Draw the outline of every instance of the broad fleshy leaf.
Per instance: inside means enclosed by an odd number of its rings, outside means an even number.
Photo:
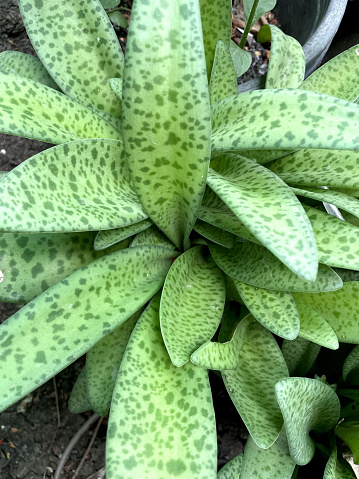
[[[92,406],[89,400],[87,389],[86,365],[81,371],[72,390],[69,400],[68,405],[70,412],[74,414],[80,414],[88,410],[92,410]]]
[[[338,454],[336,442],[335,441],[328,461],[325,468],[323,479],[356,479],[356,475],[347,461],[343,459],[342,455],[340,453]]]
[[[345,360],[344,364],[343,365],[343,371],[342,375],[344,380],[348,380],[347,379],[350,373],[356,371],[354,370],[359,370],[359,346],[356,346],[349,354]]]
[[[310,431],[321,433],[328,431],[334,427],[339,419],[340,411],[340,403],[338,398],[334,391],[331,387],[319,380],[307,378],[294,377],[282,379],[275,386],[275,392],[283,415],[289,446],[291,456],[295,463],[299,465],[305,465],[310,462],[314,455],[315,449],[315,444],[313,440],[310,436]]]
[[[160,246],[167,248],[171,250],[175,250],[176,249],[172,242],[162,234],[162,232],[153,224],[151,227],[137,234],[131,243],[129,247],[136,247],[145,245],[147,246],[151,245]]]
[[[236,95],[238,92],[237,78],[233,62],[229,48],[224,42],[220,41],[217,44],[215,56],[209,85],[210,103],[214,103],[226,97]]]
[[[239,305],[231,301],[226,301],[221,322],[220,329],[218,337],[218,342],[226,343],[233,340],[237,327],[239,323],[243,318],[249,314],[249,312],[244,306],[239,308]],[[225,281],[226,285],[226,291],[227,289],[227,281]]]
[[[218,228],[203,221],[197,220],[193,228],[195,231],[205,238],[215,243],[227,248],[231,248],[235,245],[236,237],[230,233],[222,229]]]
[[[0,71],[15,74],[43,84],[58,91],[62,91],[49,74],[41,62],[38,57],[16,51],[5,51],[0,53]]]
[[[257,39],[258,43],[263,43],[271,41],[270,59],[266,79],[265,88],[298,88],[304,79],[305,69],[305,59],[303,49],[299,42],[292,37],[284,34],[279,28],[274,25],[267,24],[262,27],[258,34]]]
[[[275,443],[270,448],[264,449],[260,448],[249,435],[244,451],[241,474],[238,479],[291,479],[295,464],[290,455],[288,444],[285,432],[283,428]],[[233,475],[228,479],[234,479]]]
[[[271,253],[263,247],[249,242],[237,243],[233,249],[227,249],[215,244],[210,244],[211,255],[220,268],[228,275],[237,280],[250,285],[275,291],[302,291],[309,292],[332,291],[341,288],[343,284],[339,276],[330,267],[323,265],[319,265],[317,277],[314,282],[306,281],[300,278],[291,271]]]
[[[57,144],[64,143],[83,138],[103,138],[122,139],[119,131],[107,121],[94,112],[63,94],[41,84],[15,74],[0,72],[0,85],[1,95],[0,106],[1,110],[0,123],[0,131],[2,132]],[[16,90],[16,99],[13,97]]]
[[[123,84],[123,80],[120,78],[111,78],[109,81],[111,87],[115,93],[122,105],[122,96]]]
[[[114,392],[109,421],[106,457],[106,474],[109,479],[117,479],[120,470],[122,479],[147,478],[165,479],[180,476],[190,479],[216,479],[216,440],[215,421],[210,388],[206,371],[189,363],[181,368],[176,368],[171,362],[163,342],[159,325],[159,295],[152,301],[140,318],[132,334],[121,365]]]
[[[0,376],[2,387],[2,394],[0,400],[0,410],[4,409],[43,383],[87,351],[104,336],[120,325],[133,314],[155,294],[162,285],[175,253],[163,248],[152,246],[122,250],[101,258],[73,273],[29,303],[0,326]],[[14,375],[17,379],[17,386],[14,387]]]
[[[225,370],[236,369],[238,366],[238,352],[236,349],[233,340],[224,343],[207,341],[191,355],[191,362],[196,365],[207,369],[216,370]]]
[[[119,228],[109,230],[105,230],[99,231],[95,238],[94,245],[94,250],[98,251],[102,250],[120,242],[127,238],[129,238],[134,235],[149,228],[153,224],[151,220],[147,219],[134,224]]]
[[[353,457],[354,464],[359,464],[359,421],[342,421],[336,429],[337,436],[341,439],[348,445],[351,450]]]
[[[207,183],[258,240],[290,269],[304,280],[313,281],[316,277],[318,266],[318,260],[314,236],[311,225],[305,212],[298,199],[283,181],[264,167],[246,158],[236,155],[222,155],[211,162],[211,167],[208,172]]]
[[[263,15],[275,7],[277,0],[259,0],[253,13],[253,18],[249,28],[251,28],[258,19]],[[249,21],[252,10],[254,6],[255,0],[243,0],[244,12],[245,19],[246,23]]]
[[[258,149],[319,148],[359,150],[359,106],[324,94],[291,89],[287,90],[263,90],[243,93],[234,97],[227,98],[212,105],[211,109],[212,127],[212,151],[224,151],[244,149]]]
[[[120,365],[131,334],[136,323],[142,312],[142,308],[120,326],[110,333],[97,343],[87,352],[86,359],[86,372],[88,396],[92,409],[98,414],[102,416],[107,416],[109,411],[113,392]]]
[[[281,349],[289,370],[290,376],[305,376],[312,366],[318,356],[321,346],[298,336],[294,341],[286,340],[283,341]]]
[[[252,62],[252,58],[251,53],[247,51],[240,48],[235,42],[231,40],[229,47],[232,58],[233,63],[237,77],[241,77],[245,72],[247,72],[250,67]]]
[[[2,200],[0,204],[0,223],[2,231],[22,231],[27,232],[50,231],[85,231],[116,228],[139,222],[147,217],[133,188],[126,162],[126,157],[121,141],[94,139],[77,141],[51,148],[29,159],[10,172],[1,182],[0,193]],[[39,183],[38,189],[33,187]]]
[[[243,459],[243,453],[237,455],[225,464],[220,470],[217,475],[217,479],[239,479],[241,471]]]
[[[111,9],[116,7],[117,6],[121,3],[121,0],[100,0],[101,4],[102,4],[103,8],[107,9]]]
[[[279,348],[271,333],[257,323],[250,314],[239,323],[234,341],[238,344],[238,367],[234,370],[223,371],[222,376],[227,390],[234,404],[252,437],[259,447],[268,449],[276,440],[284,423],[274,393],[274,385],[281,379],[288,376],[288,371],[285,361]]]
[[[298,336],[300,325],[299,315],[294,301],[290,293],[279,291],[272,291],[248,285],[239,281],[233,281],[240,294],[243,301],[255,319],[266,328],[280,337],[292,340]]]
[[[156,0],[149,2],[135,2],[131,16],[131,25],[127,42],[123,90],[123,131],[125,148],[128,154],[128,161],[135,187],[144,208],[148,215],[178,248],[182,248],[190,233],[196,220],[204,191],[211,146],[210,135],[211,128],[207,78],[203,46],[201,20],[198,0],[179,0],[175,2],[164,2]]]
[[[294,193],[298,196],[301,196],[336,205],[339,208],[343,209],[348,212],[358,217],[359,217],[359,200],[347,194],[335,191],[329,189],[315,188],[291,188]]]
[[[126,18],[120,11],[116,10],[117,11],[110,12],[109,11],[108,16],[113,24],[119,27],[126,29],[128,28],[128,22]]]
[[[212,338],[218,327],[222,316],[225,300],[225,287],[222,273],[210,256],[204,256],[204,247],[198,246],[189,250],[177,258],[167,275],[162,294],[160,314],[161,328],[163,339],[173,364],[179,367],[185,364],[190,358],[191,354],[204,343]]]
[[[64,0],[60,2],[53,0],[19,0],[20,9],[28,35],[41,61],[59,86],[69,97],[89,107],[104,111],[116,117],[121,117],[121,108],[116,96],[109,84],[109,79],[122,76],[124,58],[119,42],[108,18],[99,0],[87,0],[83,2],[76,0]]]
[[[350,270],[339,268],[333,268],[341,278],[343,282],[348,282],[359,281],[359,271]]]

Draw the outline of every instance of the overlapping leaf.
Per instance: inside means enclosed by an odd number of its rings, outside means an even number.
[[[220,470],[217,475],[217,479],[230,479],[237,478],[239,479],[241,471],[243,459],[243,454],[241,453],[236,456],[226,463]]]
[[[175,250],[176,249],[172,242],[162,234],[162,232],[153,224],[151,227],[137,234],[131,243],[129,247],[136,247],[146,245],[146,246],[150,245],[161,246],[167,248],[171,250]]]
[[[233,63],[235,70],[237,78],[241,76],[246,72],[247,72],[251,65],[252,61],[252,57],[249,51],[240,48],[232,39],[229,46]]]
[[[92,409],[92,406],[89,400],[87,388],[86,365],[81,371],[73,388],[70,396],[68,406],[71,413],[75,414],[79,414]]]
[[[341,453],[338,454],[337,447],[336,443],[334,443],[330,456],[325,468],[323,479],[356,479],[356,476],[354,472],[347,461],[343,459]]]
[[[224,98],[235,95],[238,93],[237,77],[229,48],[224,42],[220,41],[216,45],[216,50],[209,86],[210,102],[211,104]]]
[[[252,0],[245,0],[243,1],[245,21],[249,23],[251,12],[253,16],[250,25],[250,29],[258,19],[267,12],[274,8],[276,4],[276,0],[258,0],[260,1]],[[253,7],[254,11],[252,12]]]
[[[329,189],[315,188],[292,188],[292,190],[296,195],[301,196],[336,205],[337,207],[346,211],[358,217],[359,217],[359,200],[351,196],[341,192],[335,191]]]
[[[356,346],[350,353],[345,360],[345,361],[343,365],[343,379],[346,380],[351,372],[354,372],[355,370],[359,370],[359,346]]]
[[[121,241],[149,228],[153,224],[151,220],[147,219],[128,226],[109,230],[105,230],[99,231],[95,238],[94,247],[95,251],[99,251],[109,247]]]
[[[342,421],[336,429],[337,436],[341,439],[348,445],[351,450],[353,457],[354,464],[359,464],[359,421]]]
[[[284,340],[281,349],[289,370],[290,376],[305,376],[315,361],[319,353],[321,346],[301,337],[297,337],[294,341]]]
[[[228,370],[238,368],[238,352],[232,337],[232,340],[225,343],[215,342],[209,341],[205,343],[191,355],[191,362],[196,365],[207,369],[216,370]]]
[[[122,479],[145,478],[167,479],[171,477],[184,477],[188,479],[216,479],[216,440],[215,421],[210,388],[206,371],[189,363],[178,369],[171,362],[163,342],[159,325],[159,297],[157,296],[150,304],[141,317],[136,326],[131,337],[121,365],[114,392],[109,422],[106,457],[106,472],[108,479],[117,479],[120,470]]]
[[[228,232],[222,229],[218,228],[203,221],[197,220],[195,224],[193,229],[202,236],[215,243],[228,248],[232,248],[234,245],[236,240],[235,236]]]

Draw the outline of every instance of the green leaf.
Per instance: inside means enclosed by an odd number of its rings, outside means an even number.
[[[359,401],[359,389],[352,389],[349,388],[345,389],[337,389],[337,394],[354,400],[355,401]]]
[[[343,459],[340,453],[338,456],[337,446],[335,442],[334,444],[330,456],[325,468],[323,479],[356,479],[356,475],[347,461]]]
[[[93,409],[89,400],[87,389],[86,366],[85,366],[81,371],[73,388],[69,399],[68,406],[71,413],[75,414],[79,414]]]
[[[251,12],[254,7],[254,10],[252,20],[250,23],[250,29],[256,22],[260,17],[269,11],[273,9],[276,4],[276,0],[260,0],[256,2],[256,0],[243,0],[244,11],[244,15],[246,23],[249,21]],[[257,5],[254,4],[257,3]]]
[[[147,229],[153,225],[152,221],[147,219],[131,225],[119,228],[109,230],[105,230],[99,231],[95,238],[94,247],[95,250],[98,251],[102,250],[120,242],[138,233]]]
[[[178,248],[182,248],[196,221],[204,190],[210,154],[210,111],[203,45],[201,20],[198,2],[179,0],[175,2],[154,1],[134,4],[131,17],[131,27],[127,41],[123,93],[123,130],[125,147],[136,191],[147,214]]]
[[[0,326],[0,378],[2,386],[2,394],[0,400],[0,410],[5,409],[43,383],[87,351],[105,335],[109,333],[132,315],[156,293],[162,285],[175,253],[161,247],[143,247],[122,250],[101,258],[73,273],[29,303]],[[17,379],[17,387],[13,387],[15,375]]]
[[[266,328],[280,337],[292,340],[298,336],[300,325],[299,315],[294,301],[290,293],[278,291],[272,291],[248,285],[239,281],[233,281],[240,294],[243,301],[255,319]]]
[[[239,479],[240,477],[243,459],[243,453],[242,453],[240,454],[239,454],[234,457],[223,466],[220,470],[217,475],[217,479],[234,479],[232,478]]]
[[[84,3],[73,0],[64,0],[57,3],[45,1],[29,0],[20,0],[19,4],[21,13],[28,35],[41,61],[59,86],[69,97],[89,107],[104,111],[118,118],[121,117],[121,109],[116,97],[108,82],[109,78],[122,77],[124,58],[119,42],[108,18],[99,0],[88,0]]]
[[[338,437],[344,441],[349,447],[352,451],[354,464],[359,464],[359,421],[342,421],[336,429],[336,433]]]
[[[294,341],[286,340],[283,341],[281,349],[289,370],[290,376],[305,376],[312,366],[316,359],[321,348],[318,344],[313,343],[301,337],[297,337]]]
[[[111,87],[122,104],[122,96],[123,84],[123,80],[120,78],[111,78],[109,81]]]
[[[326,320],[333,329],[337,336],[340,342],[358,344],[359,342],[359,333],[357,325],[359,318],[359,282],[345,282],[341,290],[326,293],[310,294],[301,293],[292,295],[296,302],[299,298],[307,305],[313,309]]]
[[[88,395],[92,409],[98,414],[102,416],[107,416],[110,406],[113,392],[120,365],[131,334],[136,323],[142,311],[142,308],[120,326],[106,336],[92,347],[88,352],[86,356],[86,367],[87,387]]]
[[[49,231],[83,231],[109,229],[136,223],[147,218],[133,188],[126,162],[126,156],[121,141],[93,139],[73,142],[48,149],[29,159],[10,172],[1,182],[0,193],[3,199],[0,203],[0,222],[2,231],[23,231],[28,232]],[[36,189],[33,185],[40,185]]]
[[[244,283],[261,288],[277,291],[303,291],[308,292],[331,291],[341,288],[343,283],[338,275],[328,267],[324,265],[319,265],[317,277],[314,282],[310,282],[303,280],[297,276],[291,271],[271,253],[263,247],[249,242],[237,243],[233,249],[226,249],[220,246],[213,244],[209,244],[212,257],[221,269],[227,274],[233,278]]]
[[[146,246],[150,245],[161,246],[167,248],[171,250],[175,250],[175,247],[171,241],[166,238],[158,228],[153,224],[151,227],[137,234],[130,245],[130,247],[136,247],[146,245]]]
[[[214,370],[225,370],[236,369],[238,366],[238,355],[232,337],[232,340],[225,343],[215,342],[208,341],[200,346],[190,357],[192,363],[203,368]]]
[[[265,88],[298,88],[304,79],[305,69],[305,59],[303,49],[299,42],[292,37],[284,34],[279,28],[273,25],[268,24],[261,27],[256,40],[260,43],[264,43],[271,40],[270,59],[266,79]]]
[[[274,393],[274,384],[284,377],[288,376],[288,370],[280,350],[272,334],[256,322],[250,314],[240,322],[237,331],[235,340],[238,345],[238,368],[222,372],[222,376],[227,390],[237,410],[257,445],[262,448],[269,448],[276,440],[284,423]]]
[[[199,0],[200,9],[203,34],[203,39],[205,50],[206,66],[209,80],[211,75],[213,63],[215,56],[215,52],[218,41],[222,41],[228,48],[230,44],[232,19],[232,4],[231,0]]]
[[[345,269],[337,268],[333,268],[341,278],[343,282],[346,282],[359,281],[359,271],[354,271]]]
[[[100,0],[101,4],[102,4],[103,8],[107,9],[111,9],[117,7],[121,2],[121,0]]]
[[[43,84],[58,91],[62,91],[49,74],[41,62],[37,57],[16,51],[5,51],[0,53],[0,71],[8,73],[12,73]]]
[[[248,71],[252,63],[252,58],[251,53],[247,51],[240,48],[235,42],[231,40],[229,46],[232,59],[236,74],[237,77],[241,77],[244,73]]]
[[[300,378],[284,378],[275,385],[276,395],[283,415],[289,446],[291,456],[295,463],[299,465],[305,465],[309,463],[314,456],[315,448],[315,444],[309,433],[314,431],[320,434],[330,430],[335,426],[339,418],[340,412],[340,403],[337,396],[331,387],[319,380],[307,378]]]
[[[355,401],[353,401],[348,404],[341,409],[341,415],[340,413],[341,418],[351,420],[359,420],[359,402]]]
[[[292,459],[289,452],[288,444],[284,430],[282,430],[276,442],[269,449],[260,449],[250,435],[246,444],[243,457],[242,469],[240,478],[247,479],[291,479],[295,464]],[[228,479],[233,479],[233,475],[232,477]]]
[[[116,11],[112,12],[109,12],[108,15],[113,24],[124,29],[127,29],[129,25],[127,20],[124,16],[120,11]]]
[[[225,289],[224,280],[221,272],[210,256],[205,257],[203,253],[203,247],[198,246],[190,249],[176,259],[167,275],[162,294],[160,316],[163,339],[173,364],[179,367],[185,364],[190,358],[191,354],[205,342],[211,339],[216,332],[222,316],[225,300]]]
[[[356,346],[349,354],[345,360],[345,361],[343,365],[343,377],[344,381],[348,379],[349,374],[355,371],[355,370],[359,370],[359,346]]]
[[[122,479],[147,478],[166,479],[179,476],[189,479],[216,479],[217,461],[215,421],[210,388],[206,371],[189,363],[180,369],[172,365],[163,342],[159,325],[159,295],[150,304],[142,315],[132,334],[121,365],[114,392],[109,421],[106,456],[106,474],[109,479],[117,479],[120,471]]]
[[[339,208],[343,209],[348,212],[358,217],[359,217],[359,200],[348,195],[347,194],[327,189],[317,188],[291,188],[294,193],[298,196],[301,196],[336,205]]]
[[[219,228],[213,226],[200,220],[197,220],[193,228],[195,231],[205,238],[215,243],[227,248],[232,248],[235,243],[235,236],[228,232]]]
[[[229,48],[224,42],[218,41],[216,49],[215,57],[212,69],[209,86],[210,102],[211,104],[224,98],[238,94],[238,89],[236,72],[234,66]]]
[[[218,337],[218,341],[224,343],[232,341],[239,323],[244,317],[248,315],[248,310],[244,307],[239,307],[237,303],[227,301],[225,304]],[[226,290],[227,288],[227,280],[226,283]],[[245,311],[243,314],[243,309]]]
[[[290,269],[304,280],[314,281],[317,273],[318,261],[316,247],[313,231],[307,216],[298,199],[283,181],[264,167],[244,157],[229,154],[222,155],[211,162],[211,167],[208,172],[207,183],[259,241]]]
[[[212,127],[212,151],[224,151],[244,149],[267,149],[322,148],[359,150],[359,106],[322,94],[291,89],[289,90],[264,90],[248,92],[222,100],[212,105],[211,109]]]
[[[97,252],[93,250],[93,244],[95,233],[84,233],[29,234],[15,233],[0,233],[0,267],[2,274],[2,279],[0,291],[0,301],[26,303],[76,270],[108,253],[127,247],[126,242],[103,252]]]
[[[120,139],[122,134],[107,121],[94,112],[67,97],[63,94],[41,84],[15,74],[0,72],[0,89],[2,94],[0,106],[1,110],[0,127],[1,132],[57,144],[63,143],[83,138],[105,138]],[[14,91],[16,91],[16,99],[14,99]]]

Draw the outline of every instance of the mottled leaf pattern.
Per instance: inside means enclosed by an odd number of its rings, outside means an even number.
[[[274,25],[267,24],[263,26],[258,34],[257,39],[258,43],[263,43],[271,41],[270,60],[266,79],[265,88],[298,88],[303,81],[305,72],[305,61],[304,52],[299,42],[292,37],[284,34],[279,28]]]
[[[216,227],[204,222],[198,219],[195,224],[193,229],[202,236],[207,239],[215,243],[228,248],[232,248],[234,245],[236,240],[235,236],[228,232]]]
[[[0,400],[0,410],[4,409],[43,383],[87,351],[105,335],[109,333],[133,314],[157,292],[163,283],[174,254],[167,249],[152,246],[122,250],[99,259],[77,271],[39,296],[0,326],[0,378],[2,386],[2,394]],[[17,378],[17,386],[13,387],[15,374]]]
[[[94,247],[95,251],[99,251],[109,247],[121,241],[149,228],[153,224],[151,220],[146,219],[135,224],[119,228],[109,230],[105,230],[99,231],[95,238]]]
[[[335,442],[330,455],[330,456],[325,468],[323,479],[356,479],[356,475],[347,461],[343,459],[343,458],[340,452],[338,456],[337,446]]]
[[[240,294],[243,301],[255,319],[266,328],[280,337],[292,340],[296,338],[298,334],[300,326],[300,320],[296,305],[290,293],[278,291],[272,291],[248,285],[239,281],[233,281]]]
[[[200,13],[198,0],[180,0],[173,2],[138,0],[133,7],[127,44],[123,88],[123,126],[124,142],[135,187],[144,208],[148,215],[176,246],[181,249],[195,222],[204,191],[210,153],[210,112]]]
[[[89,400],[87,389],[86,366],[85,366],[79,375],[70,395],[68,406],[71,413],[75,414],[79,414],[92,409],[91,404]]]
[[[344,364],[343,365],[343,371],[342,375],[344,380],[348,380],[347,379],[350,373],[356,371],[354,370],[359,370],[359,346],[356,346],[350,353],[345,360]]]
[[[237,78],[229,48],[224,42],[220,41],[217,44],[215,56],[209,86],[210,102],[211,104],[224,98],[238,94],[238,89]]]
[[[315,445],[313,439],[309,436],[310,431],[315,431],[318,433],[323,433],[333,428],[336,424],[339,418],[340,410],[340,403],[338,398],[333,389],[329,386],[321,381],[308,378],[300,378],[284,378],[275,385],[276,395],[283,415],[291,456],[295,463],[299,465],[305,465],[311,461],[315,451]]]
[[[152,225],[151,227],[137,234],[131,243],[129,247],[134,247],[146,245],[146,246],[150,245],[161,246],[167,248],[171,250],[175,250],[175,247],[171,241],[166,238],[156,226]]]
[[[277,381],[288,376],[288,370],[281,352],[272,334],[256,322],[253,317],[249,315],[240,322],[236,334],[240,337],[233,340],[242,345],[238,349],[238,365],[237,369],[221,372],[227,390],[234,404],[252,437],[259,447],[269,448],[276,440],[284,423],[274,393],[274,386]]]
[[[120,365],[132,331],[142,311],[140,310],[132,316],[120,326],[106,336],[92,347],[88,352],[86,356],[86,369],[87,387],[88,395],[91,407],[96,413],[102,416],[107,416],[110,406],[113,392]]]
[[[241,453],[236,456],[226,463],[220,470],[217,475],[217,479],[239,479],[240,477],[243,459],[243,454]]]
[[[252,58],[251,53],[247,51],[240,48],[235,42],[231,40],[229,47],[232,58],[233,63],[236,73],[237,78],[241,76],[246,72],[247,72],[250,67],[252,62]]]
[[[321,346],[298,336],[294,341],[286,340],[283,341],[281,349],[289,370],[290,376],[305,376],[315,361],[319,353]]]
[[[107,16],[99,0],[64,0],[60,2],[53,0],[20,0],[19,3],[22,16],[30,39],[41,61],[64,92],[71,98],[83,104],[106,112],[117,117],[121,116],[120,104],[109,84],[109,79],[115,77],[122,76],[123,64],[123,54],[115,33]]]
[[[279,178],[262,166],[240,155],[222,155],[211,162],[211,167],[208,172],[207,183],[256,238],[290,269],[296,274],[307,281],[313,281],[316,276],[318,265],[316,246],[312,229],[309,221],[300,203],[288,186]],[[297,252],[293,256],[293,251]]]
[[[276,0],[259,0],[255,8],[253,18],[250,27],[252,27],[257,20],[264,14],[272,9],[276,4]],[[248,22],[254,6],[256,0],[243,0],[244,11],[245,21]]]
[[[167,275],[161,299],[160,318],[162,335],[171,360],[175,366],[181,366],[189,360],[192,353],[204,343],[212,338],[218,327],[222,316],[225,300],[225,289],[224,280],[221,272],[210,256],[205,258],[203,247],[197,246],[189,250],[176,259]]]
[[[213,342],[209,341],[205,343],[191,355],[191,362],[198,366],[208,369],[215,370],[226,370],[238,368],[238,353],[232,341],[224,343]]]
[[[324,265],[319,265],[317,277],[314,282],[309,282],[301,279],[292,272],[271,253],[263,247],[249,242],[237,243],[233,249],[227,249],[215,244],[210,244],[210,250],[213,258],[220,268],[227,274],[233,278],[244,283],[261,288],[277,291],[303,291],[308,292],[331,291],[341,288],[343,283],[338,275],[328,267]]]
[[[111,87],[122,104],[122,98],[123,80],[120,78],[111,78],[109,81]]]
[[[339,268],[333,268],[341,278],[343,282],[346,282],[359,281],[359,271],[356,271]]]
[[[210,388],[206,371],[189,363],[180,369],[172,365],[162,339],[159,323],[159,297],[157,296],[150,304],[139,320],[131,337],[122,362],[115,388],[111,408],[107,441],[106,462],[106,474],[109,479],[117,479],[120,470],[122,479],[168,479],[172,477],[182,477],[188,479],[216,479],[216,440],[215,421]]]
[[[0,204],[0,223],[2,231],[23,231],[27,232],[48,231],[82,231],[108,229],[132,224],[147,218],[133,189],[126,162],[126,157],[121,142],[110,140],[97,140],[93,139],[74,142],[54,147],[36,155],[20,165],[6,176],[1,182],[0,193],[2,197]],[[41,188],[34,188],[34,186],[40,182]]]
[[[291,188],[294,193],[298,196],[301,196],[336,205],[338,208],[343,209],[348,212],[358,217],[359,217],[359,200],[351,196],[344,193],[339,192],[328,189],[316,188]]]

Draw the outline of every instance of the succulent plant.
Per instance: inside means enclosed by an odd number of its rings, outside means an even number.
[[[108,478],[216,478],[216,430],[207,370],[221,371],[226,388],[251,435],[243,456],[236,457],[217,474],[221,478],[292,478],[313,458],[316,448],[328,456],[325,479],[355,477],[338,455],[334,430],[357,453],[356,418],[345,412],[347,397],[357,401],[355,371],[359,364],[357,348],[349,349],[338,391],[312,371],[320,348],[336,351],[340,343],[359,344],[358,312],[359,218],[358,184],[359,116],[357,79],[359,68],[358,46],[346,51],[303,81],[305,61],[300,45],[273,26],[264,26],[259,39],[272,41],[271,60],[264,90],[237,95],[236,72],[247,69],[249,53],[230,45],[231,2],[227,0],[134,0],[125,58],[100,0],[19,0],[22,16],[38,58],[11,51],[0,54],[0,131],[44,141],[57,145],[25,161],[11,172],[4,172],[0,183],[0,236],[1,300],[27,304],[0,327],[0,407],[2,411],[86,353],[86,364],[72,392],[70,408],[74,413],[90,409],[109,418],[106,469]],[[275,2],[245,1],[249,23]],[[321,202],[333,204],[343,212],[346,222],[327,214]]]

